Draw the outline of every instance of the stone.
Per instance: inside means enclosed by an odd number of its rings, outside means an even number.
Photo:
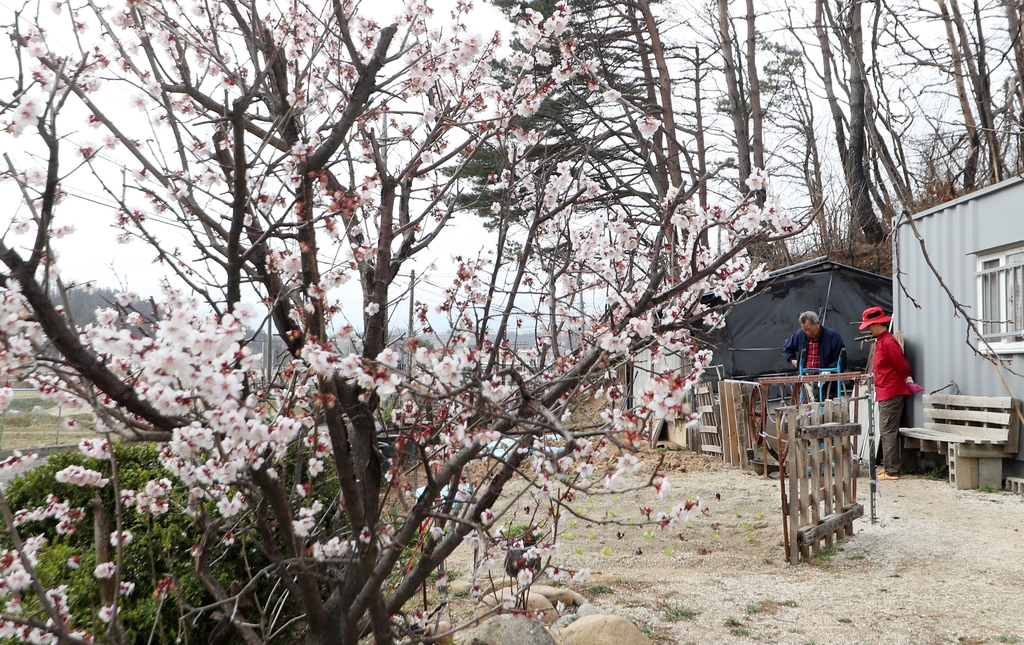
[[[467,580],[455,580],[450,582],[449,587],[449,592],[451,595],[456,597],[468,595],[472,589],[472,583]]]
[[[586,603],[579,607],[576,613],[576,618],[581,618],[586,616],[599,615],[603,613],[601,609],[592,604]]]
[[[576,620],[577,620],[578,616],[574,614],[568,614],[561,616],[553,623],[553,627],[562,628],[567,626]]]
[[[529,589],[531,594],[540,594],[544,596],[554,605],[560,602],[567,606],[579,606],[586,603],[586,599],[581,595],[569,589],[544,585],[532,584]]]
[[[551,624],[560,616],[554,606],[544,595],[533,593],[527,597],[526,610],[532,617],[540,619],[546,624]],[[500,597],[493,593],[482,596],[481,601],[486,607],[480,608],[484,611],[476,611],[477,616],[490,610],[491,608],[504,603],[507,611],[512,611],[515,607],[510,606],[508,601],[515,602],[510,591],[504,591]]]
[[[614,615],[589,615],[578,619],[561,630],[561,645],[650,645],[650,640],[630,621],[622,616]]]
[[[466,643],[470,645],[555,645],[555,641],[540,622],[522,616],[510,615],[500,615],[486,621],[476,628]]]
[[[452,631],[453,627],[452,623],[446,620],[442,620],[437,623],[436,628],[434,624],[429,624],[424,632],[424,636],[433,636],[436,634],[445,634]],[[436,642],[445,645],[449,645],[454,643],[454,634],[448,634],[439,638]]]

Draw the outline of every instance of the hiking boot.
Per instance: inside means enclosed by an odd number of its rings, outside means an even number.
[[[897,475],[890,475],[882,471],[877,475],[877,479],[881,481],[884,480],[899,480],[901,476]]]

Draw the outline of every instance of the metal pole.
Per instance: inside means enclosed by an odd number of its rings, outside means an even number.
[[[868,400],[868,447],[869,453],[868,457],[869,469],[870,493],[870,519],[872,524],[877,523],[876,504],[876,497],[878,482],[876,472],[876,456],[875,427],[874,423],[876,400],[875,402],[874,375],[870,372],[867,376]]]

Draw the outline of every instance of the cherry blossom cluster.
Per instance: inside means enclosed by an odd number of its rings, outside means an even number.
[[[120,494],[121,503],[127,507],[134,507],[139,513],[150,513],[154,515],[162,515],[170,511],[170,502],[167,496],[174,485],[167,477],[159,480],[152,480],[146,483],[145,490],[138,492],[128,489],[121,489]]]
[[[20,526],[28,522],[37,522],[52,518],[57,520],[56,531],[63,535],[72,534],[77,530],[76,525],[84,516],[84,510],[80,508],[71,508],[69,503],[54,495],[50,495],[47,506],[37,508],[29,510],[24,509],[15,512],[15,525]]]
[[[109,483],[109,479],[104,477],[101,473],[78,465],[72,465],[56,473],[55,477],[58,482],[65,483],[69,483],[78,486],[104,487]]]
[[[109,459],[111,455],[109,443],[107,439],[82,439],[79,443],[79,451],[87,457],[98,459]]]

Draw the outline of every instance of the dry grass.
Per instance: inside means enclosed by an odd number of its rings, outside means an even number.
[[[15,449],[39,447],[71,443],[76,443],[82,438],[94,436],[94,424],[90,413],[79,409],[75,410],[60,407],[32,392],[16,392],[15,397],[10,406],[0,415],[0,449]],[[69,418],[78,424],[73,431],[68,425]]]

